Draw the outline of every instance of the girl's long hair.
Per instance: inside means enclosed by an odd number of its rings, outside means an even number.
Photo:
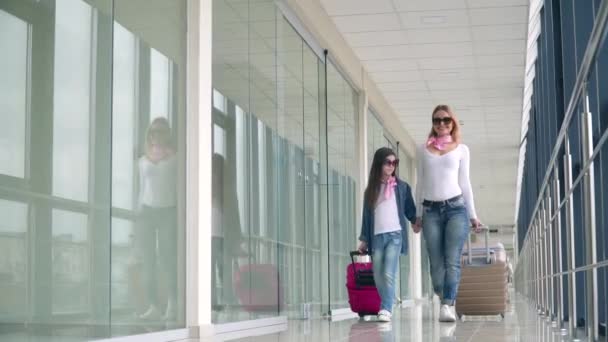
[[[364,195],[365,202],[371,207],[375,207],[380,192],[380,188],[382,176],[382,169],[385,161],[390,155],[396,156],[395,152],[391,149],[387,147],[382,147],[375,152],[372,164],[369,175],[367,186]],[[395,176],[396,167],[392,175]]]

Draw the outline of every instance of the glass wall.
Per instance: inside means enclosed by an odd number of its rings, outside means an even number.
[[[368,169],[370,169],[372,164],[374,154],[376,150],[387,145],[386,143],[386,139],[384,135],[384,128],[382,124],[374,112],[370,109],[368,109],[367,116],[367,151]]]
[[[4,123],[0,129],[0,247],[0,339],[15,340],[28,335],[44,336],[60,335],[77,339],[89,339],[185,327],[184,291],[185,145],[186,1],[158,1],[148,6],[134,6],[130,0],[51,0],[39,2],[7,0],[0,3],[0,74],[0,115]]]
[[[213,138],[213,267],[211,283],[213,295],[213,322],[220,323],[283,315],[293,318],[315,317],[328,312],[331,307],[346,307],[345,270],[349,251],[355,246],[357,230],[355,226],[356,152],[356,128],[357,96],[354,90],[329,63],[326,77],[326,62],[299,35],[272,0],[239,1],[213,0],[213,85],[214,89]],[[325,91],[326,78],[329,91]]]
[[[348,296],[345,285],[345,272],[347,265],[351,262],[349,251],[355,248],[357,239],[361,228],[356,226],[356,207],[357,171],[360,166],[355,160],[358,140],[357,131],[358,96],[354,90],[332,63],[327,62],[327,117],[328,189],[329,257],[331,261],[329,267],[330,309],[348,308]]]

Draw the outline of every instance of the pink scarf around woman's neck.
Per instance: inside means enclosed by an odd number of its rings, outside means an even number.
[[[430,137],[427,141],[427,146],[431,146],[431,145],[436,149],[441,151],[445,150],[445,149],[453,140],[451,135],[445,135],[443,136],[434,136]]]

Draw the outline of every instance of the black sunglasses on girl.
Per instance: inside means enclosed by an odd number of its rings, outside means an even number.
[[[433,118],[432,121],[434,125],[438,125],[441,123],[443,123],[445,125],[451,124],[453,119],[450,117],[444,117],[442,118]]]
[[[394,159],[396,160],[392,161],[388,159],[387,158],[384,162],[384,165],[396,167],[399,165],[399,159]]]

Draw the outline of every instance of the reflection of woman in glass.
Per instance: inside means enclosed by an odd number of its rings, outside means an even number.
[[[145,145],[145,154],[139,160],[138,164],[140,181],[139,198],[140,211],[139,238],[144,260],[144,269],[146,288],[146,295],[149,306],[146,312],[139,317],[148,320],[156,320],[163,319],[170,320],[175,318],[177,293],[176,202],[176,186],[177,164],[175,151],[171,142],[171,131],[168,121],[164,118],[155,118],[147,130]],[[161,308],[158,303],[157,274],[157,264],[159,264],[163,275],[162,279],[167,279],[167,302],[164,316],[161,318]]]

